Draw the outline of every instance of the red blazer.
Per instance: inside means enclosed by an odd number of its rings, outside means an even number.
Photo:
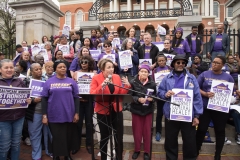
[[[102,73],[99,74],[94,76],[91,82],[90,87],[90,94],[111,94],[109,89],[106,85],[105,89],[102,89],[102,85],[101,85],[105,79]],[[95,105],[95,112],[99,113],[100,114],[109,114],[109,109],[103,107],[105,106],[109,106],[109,102],[101,102],[101,104],[100,104],[96,102]],[[115,74],[113,74],[112,77],[112,82],[117,85],[122,86],[122,83],[119,75]],[[112,94],[127,94],[128,90],[114,86],[114,93]],[[122,111],[122,101],[123,100],[119,99],[119,111]],[[117,106],[115,100],[113,103],[114,110],[117,111]],[[128,86],[124,85],[124,88],[131,88],[131,86]],[[102,103],[104,106],[101,105]]]

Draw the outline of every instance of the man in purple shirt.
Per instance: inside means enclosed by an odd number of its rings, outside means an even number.
[[[190,34],[186,37],[186,41],[188,42],[191,52],[190,57],[191,55],[193,61],[193,57],[194,57],[199,54],[202,54],[203,48],[202,41],[202,37],[196,33],[198,33],[198,27],[196,26],[192,26],[192,33]]]
[[[225,57],[226,55],[229,51],[230,47],[230,43],[228,35],[225,33],[223,33],[223,25],[218,25],[217,29],[217,33],[212,34],[209,41],[209,44],[207,56],[213,60],[217,55],[220,55]]]

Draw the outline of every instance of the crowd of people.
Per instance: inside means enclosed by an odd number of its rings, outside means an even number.
[[[214,159],[220,160],[224,143],[228,140],[225,135],[225,128],[228,120],[232,118],[236,131],[236,141],[240,146],[240,113],[235,110],[225,113],[207,108],[209,99],[214,98],[214,92],[210,91],[213,80],[235,83],[233,95],[237,100],[240,95],[240,90],[238,90],[238,79],[240,60],[238,55],[230,54],[230,46],[229,37],[223,31],[223,25],[218,25],[217,33],[213,33],[210,38],[208,50],[206,54],[211,61],[210,65],[203,61],[203,39],[197,32],[198,26],[192,26],[192,33],[183,38],[183,28],[177,28],[173,36],[165,35],[163,42],[164,47],[161,51],[152,41],[151,34],[142,32],[139,40],[135,36],[136,32],[133,26],[126,33],[127,38],[117,44],[113,41],[118,37],[117,33],[104,34],[99,30],[91,30],[91,37],[85,37],[78,31],[70,33],[69,38],[65,35],[56,36],[52,45],[47,36],[42,36],[42,44],[33,39],[32,45],[41,44],[47,51],[47,61],[42,54],[32,55],[31,47],[23,40],[21,44],[16,45],[16,57],[12,60],[4,59],[4,54],[0,52],[0,85],[12,87],[28,87],[31,79],[45,81],[41,97],[30,98],[26,99],[29,105],[27,109],[0,109],[0,160],[17,160],[19,156],[21,139],[28,145],[32,145],[32,160],[40,160],[42,156],[42,148],[45,148],[46,155],[58,160],[63,156],[65,160],[72,160],[71,154],[76,154],[80,149],[83,123],[85,119],[86,133],[86,150],[91,154],[93,118],[93,109],[96,114],[99,130],[98,136],[100,140],[100,152],[101,160],[109,159],[109,139],[113,136],[116,159],[122,159],[123,145],[123,110],[128,109],[132,114],[132,125],[134,144],[134,152],[131,159],[137,159],[140,153],[142,139],[144,146],[144,160],[149,160],[151,156],[151,146],[152,136],[151,131],[154,109],[157,109],[155,140],[160,141],[162,137],[162,118],[165,117],[165,141],[164,145],[167,160],[178,160],[178,135],[180,130],[183,141],[183,159],[196,160],[198,156],[210,123],[213,123],[216,137],[216,149]],[[170,101],[175,94],[172,89],[185,89],[193,91],[192,115],[192,122],[170,120],[170,103],[158,100],[146,95],[149,91],[154,95],[164,100]],[[100,103],[91,103],[89,96],[79,94],[79,89],[77,84],[79,72],[94,73],[89,90],[90,95],[103,94],[131,94],[133,100],[128,108],[123,105],[121,100],[109,99]],[[128,51],[131,55],[132,67],[121,68],[119,57],[120,51]],[[155,81],[156,73],[168,73],[159,85]],[[141,59],[150,59],[152,63],[148,64],[139,63]],[[92,53],[97,50],[101,53],[95,58]],[[112,54],[116,58],[112,60],[104,57]],[[168,55],[173,55],[174,59],[169,59]],[[129,92],[128,88],[138,92]],[[240,102],[236,101],[232,103],[238,104]],[[63,46],[68,46],[66,51]],[[113,130],[108,129],[111,125]]]

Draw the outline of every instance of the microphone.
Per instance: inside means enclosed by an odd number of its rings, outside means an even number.
[[[109,82],[110,81],[112,80],[112,75],[108,75]]]
[[[109,80],[110,82],[112,78],[112,75],[108,75],[108,76],[105,80],[109,81],[107,82],[106,81],[102,87],[104,89],[106,88],[104,87],[110,83]]]

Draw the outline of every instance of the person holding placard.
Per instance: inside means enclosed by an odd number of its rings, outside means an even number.
[[[158,78],[155,76],[159,76],[163,78],[164,78],[164,75],[166,75],[170,73],[171,69],[169,66],[166,66],[167,58],[166,56],[159,54],[156,58],[157,66],[153,71],[153,75],[152,73],[153,79],[157,84],[157,88],[159,84],[158,84],[155,79],[155,77]],[[156,138],[155,136],[156,141],[160,141],[161,137],[162,127],[162,121],[163,111],[163,107],[165,102],[163,101],[157,101],[157,109],[156,126]]]
[[[74,80],[66,76],[67,67],[64,60],[57,60],[54,64],[54,70],[57,75],[47,80],[43,86],[42,95],[41,99],[43,110],[42,115],[43,113],[42,120],[43,124],[48,125],[52,134],[52,141],[49,150],[54,155],[53,160],[60,160],[60,156],[64,156],[65,160],[72,160],[70,155],[70,151],[74,150],[78,150],[80,146],[78,138],[79,138],[77,128],[77,123],[79,119],[79,95],[78,97],[79,92],[77,84]]]
[[[128,78],[129,80],[133,78],[137,73],[139,62],[139,60],[137,50],[134,49],[133,46],[132,40],[128,38],[127,38],[122,42],[122,46],[121,50],[124,51],[129,51],[131,55],[132,61],[132,63],[133,67],[131,68],[123,68],[125,69],[121,68],[120,70],[120,74],[122,74],[126,76],[128,76]]]
[[[63,53],[63,57],[70,63],[71,63],[74,57],[74,50],[72,46],[68,45],[68,41],[66,36],[62,35],[60,38],[60,44],[56,47],[55,52],[58,50],[61,50]]]
[[[229,113],[222,112],[214,110],[208,109],[207,108],[209,99],[214,97],[215,92],[210,92],[211,87],[212,85],[212,81],[215,80],[223,82],[230,82],[234,83],[232,76],[222,71],[222,67],[225,65],[226,61],[225,57],[221,56],[215,56],[217,57],[213,59],[212,64],[212,70],[206,71],[199,75],[198,80],[204,108],[204,112],[203,113],[199,118],[200,123],[197,130],[196,137],[196,144],[198,153],[198,155],[201,148],[204,138],[206,132],[208,128],[208,126],[211,120],[213,121],[216,138],[216,144],[214,160],[220,160],[221,158],[221,154],[223,147],[225,139],[225,129],[227,121],[229,117]]]
[[[178,134],[181,129],[181,133],[183,142],[183,159],[195,160],[197,159],[196,140],[196,127],[199,123],[198,117],[203,113],[203,106],[199,86],[197,81],[194,75],[190,74],[185,68],[188,62],[188,60],[182,55],[178,55],[174,57],[174,58],[170,66],[174,69],[168,75],[164,77],[158,88],[158,96],[163,99],[165,99],[169,101],[173,99],[176,93],[172,90],[181,90],[185,93],[192,92],[192,94],[183,94],[182,93],[183,97],[178,98],[178,102],[185,104],[183,105],[177,106],[178,111],[176,113],[180,115],[176,118],[172,118],[172,107],[170,107],[170,103],[165,103],[163,108],[163,112],[165,117],[165,142],[164,146],[166,153],[166,160],[178,160]],[[186,97],[190,96],[193,102],[194,103],[186,103],[189,101],[181,101]],[[185,120],[185,116],[191,117],[187,120]],[[189,109],[178,109],[181,107],[185,108]]]
[[[123,122],[122,103],[123,102],[119,101],[119,112],[117,112],[117,107],[116,100],[114,100],[110,107],[105,107],[109,105],[109,101],[105,101],[100,103],[95,103],[95,105],[94,109],[97,115],[98,123],[100,129],[101,139],[100,143],[101,153],[101,160],[106,160],[107,158],[107,148],[109,137],[113,133],[109,131],[109,127],[105,124],[112,125],[114,129],[113,134],[117,136],[114,136],[115,142],[115,149],[117,154],[119,149],[121,154],[119,155],[118,155],[117,159],[121,160],[122,158],[123,146]],[[94,76],[90,85],[90,94],[111,94],[115,95],[122,94],[127,94],[128,90],[112,85],[111,83],[113,83],[119,86],[123,86],[123,87],[128,89],[132,87],[131,86],[126,77],[122,77],[122,80],[119,75],[115,74],[113,74],[114,72],[114,63],[109,59],[103,59],[98,63],[100,71],[102,72]],[[117,127],[118,128],[118,132],[116,134],[116,132]],[[118,136],[119,138],[118,142],[116,138]],[[108,114],[111,114],[112,119],[110,119],[110,115]],[[111,77],[113,78],[109,78],[109,74]]]
[[[170,40],[166,39],[165,41],[164,39],[164,49],[158,53],[161,54],[166,54],[177,55],[177,54],[173,49],[172,47],[171,49],[171,44]]]
[[[181,28],[177,28],[174,34],[174,36],[172,42],[172,47],[177,54],[180,54],[186,57],[187,60],[190,56],[191,52],[188,42],[182,38],[183,34],[183,29]]]
[[[152,59],[151,71],[152,70],[156,67],[155,59],[159,52],[159,50],[157,46],[151,43],[152,39],[151,34],[147,32],[148,33],[144,33],[144,44],[140,46],[137,50],[138,51],[138,55],[139,59]]]
[[[47,42],[44,43],[44,47],[47,51],[48,57],[48,61],[52,61],[54,54],[54,50],[52,50],[51,45],[51,43],[47,41]],[[45,61],[46,61],[46,60],[45,59]]]
[[[145,97],[144,95],[138,93],[132,92],[133,101],[131,104],[130,112],[132,113],[132,128],[135,147],[134,148],[134,154],[132,155],[132,159],[137,159],[140,153],[142,140],[143,138],[144,148],[144,160],[150,160],[150,155],[149,157],[150,152],[151,140],[152,114],[153,116],[154,107],[153,98],[149,97]],[[133,90],[150,95],[155,95],[156,91],[156,85],[149,75],[150,73],[150,67],[147,65],[142,65],[139,67],[139,71],[138,73],[130,83],[131,85]]]
[[[42,138],[42,134],[44,134],[44,143],[46,155],[51,156],[51,155],[48,151],[48,138],[52,136],[51,135],[49,129],[47,125],[43,125],[42,120],[42,111],[41,98],[39,94],[39,97],[32,96],[31,101],[32,99],[31,103],[26,110],[26,115],[25,117],[28,123],[28,130],[31,142],[32,150],[32,158],[33,160],[37,159],[41,159],[42,155],[42,144],[41,142]],[[43,84],[43,81],[45,81],[44,77],[42,75],[42,67],[37,63],[33,63],[30,68],[31,74],[32,75],[30,79],[28,79],[30,82],[32,84],[28,86],[33,88],[32,89],[32,93],[33,92],[37,89],[37,91],[41,90],[42,86],[38,86],[38,84]],[[31,78],[33,80],[37,80],[42,83],[31,82]]]
[[[28,70],[33,62],[31,58],[31,56],[29,52],[27,51],[23,51],[20,57],[19,61],[23,60],[27,62],[27,66],[28,66],[27,68]]]
[[[19,62],[20,57],[23,51],[24,51],[22,46],[19,44],[17,45],[16,46],[16,55],[14,59],[13,60],[14,66],[16,66],[16,63]]]
[[[91,111],[93,109],[93,105],[89,106],[89,104],[88,100],[89,100],[88,96],[80,95],[81,96],[80,100],[79,113],[79,118],[80,116],[78,123],[78,132],[80,143],[81,145],[82,131],[83,121],[85,117],[86,135],[86,148],[89,154],[91,154],[91,142],[92,144],[91,137],[91,126],[92,128],[91,120],[92,116]],[[75,72],[74,71],[74,76],[73,76],[76,81],[78,81],[78,73],[80,72],[93,73],[94,69],[94,65],[95,63],[93,59],[88,55],[86,55],[79,59],[79,65],[81,69]],[[77,151],[72,151],[72,155],[73,154],[77,153]]]
[[[135,37],[136,31],[134,27],[132,27],[127,31],[126,32],[126,36],[131,39],[132,39],[133,44],[133,48],[137,50],[140,46],[141,45],[139,39],[138,41]]]
[[[234,62],[234,56],[230,55],[228,57],[228,63],[226,64],[228,67],[228,71],[229,71],[231,76],[232,76],[235,81],[239,80],[238,79],[239,67],[238,62]]]
[[[101,43],[101,41],[97,36],[97,30],[93,29],[92,31],[91,29],[91,40],[95,49],[98,47],[99,43]]]
[[[196,77],[197,77],[203,72],[208,70],[208,64],[206,62],[202,61],[202,57],[199,55],[195,55],[193,58],[194,60],[192,65],[190,69],[190,73],[194,74],[195,76]]]
[[[57,50],[55,53],[54,58],[54,62],[60,60],[66,61],[65,62],[65,63],[67,67],[67,75],[68,77],[72,77],[69,69],[70,65],[70,64],[63,56],[63,52],[61,50]]]
[[[0,147],[1,148],[0,153],[0,159],[2,160],[6,160],[7,158],[8,151],[10,151],[11,157],[12,160],[18,160],[19,158],[20,150],[20,146],[23,126],[25,113],[26,108],[19,108],[17,109],[1,109],[0,112]],[[12,60],[6,59],[4,59],[0,61],[0,85],[3,86],[14,87],[25,88],[25,84],[24,83],[21,79],[14,76],[14,65]],[[29,104],[31,103],[31,99],[29,98],[25,101]]]

